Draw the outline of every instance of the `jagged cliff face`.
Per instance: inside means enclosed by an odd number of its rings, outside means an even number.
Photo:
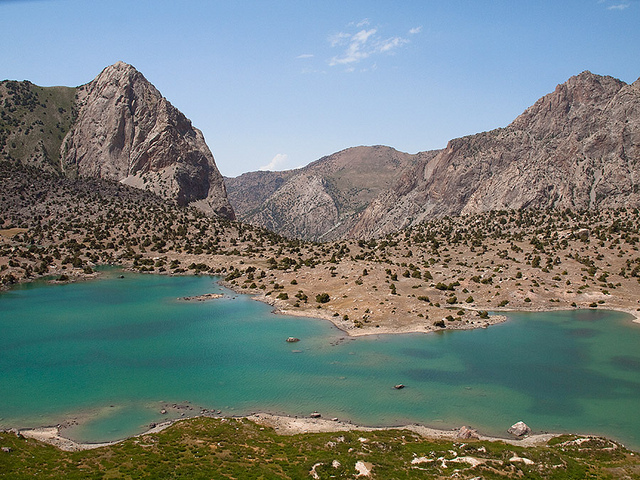
[[[365,238],[380,236],[433,217],[503,209],[542,208],[598,209],[640,205],[640,80],[628,85],[616,79],[584,72],[556,88],[554,92],[542,98],[522,114],[509,127],[449,141],[448,147],[432,158],[423,158],[390,189],[384,192],[369,205],[349,234],[354,237]]]
[[[91,83],[77,88],[77,119],[61,145],[61,168],[65,173],[113,180],[152,191],[164,198],[177,201],[180,205],[192,205],[207,213],[213,213],[229,218],[234,218],[234,212],[227,199],[224,183],[202,134],[183,114],[170,104],[144,76],[130,65],[119,62],[106,68]]]
[[[327,241],[345,237],[358,219],[360,214],[378,194],[391,187],[403,170],[412,164],[414,156],[381,146],[351,148],[323,158],[301,169],[284,172],[252,172],[233,179],[226,179],[230,200],[241,220],[270,229],[286,236],[314,240]]]

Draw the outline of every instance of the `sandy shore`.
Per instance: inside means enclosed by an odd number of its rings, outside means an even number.
[[[507,321],[507,316],[497,314],[471,323],[448,324],[445,328],[434,327],[432,320],[416,318],[409,322],[399,323],[391,321],[374,324],[362,324],[358,327],[351,321],[342,317],[331,310],[319,308],[291,308],[290,304],[273,297],[255,293],[239,287],[221,279],[218,283],[222,286],[238,294],[249,295],[252,299],[274,306],[273,313],[297,317],[322,319],[329,321],[337,328],[349,336],[354,337],[370,335],[390,334],[426,333],[447,330],[468,330],[487,327]],[[362,308],[373,308],[373,303],[363,303]],[[468,311],[478,311],[481,310],[467,307]]]
[[[292,435],[306,433],[359,431],[366,432],[397,429],[404,429],[412,431],[428,439],[452,441],[463,440],[458,434],[459,429],[447,430],[436,429],[417,424],[405,425],[390,427],[367,427],[333,419],[292,417],[265,413],[257,413],[243,417],[262,426],[273,428],[278,433],[284,435]],[[60,426],[51,426],[29,429],[11,430],[25,437],[34,439],[54,446],[64,451],[76,451],[89,450],[119,444],[125,440],[99,443],[79,443],[62,436]],[[498,441],[521,446],[531,446],[540,445],[559,435],[546,433],[529,435],[522,438],[503,438],[486,436],[479,434],[477,440],[490,441]],[[135,438],[160,432],[175,423],[190,420],[185,418],[163,422],[140,434],[131,438]]]
[[[272,313],[299,317],[314,318],[328,320],[336,327],[347,335],[353,337],[372,335],[389,334],[403,334],[436,332],[446,330],[468,330],[480,328],[487,328],[490,326],[505,322],[508,318],[503,315],[491,315],[481,323],[473,324],[465,324],[453,327],[449,327],[442,329],[436,329],[430,323],[422,322],[415,322],[409,325],[393,326],[386,325],[372,326],[367,326],[360,328],[354,328],[352,324],[332,315],[327,315],[322,312],[315,313],[313,310],[298,311],[289,309],[278,308],[276,307]],[[254,298],[259,301],[265,301],[262,297]],[[264,303],[272,304],[269,301]]]
[[[54,446],[64,451],[78,451],[94,449],[117,444],[125,440],[120,440],[111,442],[95,443],[82,443],[76,442],[61,435],[61,426],[53,426],[51,427],[43,427],[19,430],[18,433],[25,437],[34,439]],[[168,421],[161,423],[139,435],[134,436],[136,437],[149,434],[157,433],[171,426],[176,421]]]

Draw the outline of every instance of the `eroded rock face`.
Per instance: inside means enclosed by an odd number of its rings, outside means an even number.
[[[132,66],[121,61],[104,69],[92,82],[78,88],[77,99],[78,117],[73,127],[66,136],[61,147],[61,162],[63,171],[84,176],[110,179],[152,191],[164,198],[174,200],[183,205],[193,205],[206,213],[213,213],[229,218],[234,218],[234,212],[227,199],[224,183],[202,134],[183,114],[170,104],[150,82]]]
[[[459,430],[457,434],[457,438],[464,439],[478,439],[479,437],[477,430],[471,428],[466,426],[462,426]]]
[[[534,208],[589,209],[640,205],[640,80],[628,85],[616,79],[584,72],[557,87],[554,92],[540,99],[507,127],[453,140],[434,158],[425,158],[399,179],[395,186],[377,197],[368,207],[350,233],[355,238],[369,238],[383,235],[434,217],[506,209]]]
[[[403,170],[415,161],[415,156],[382,145],[350,148],[318,160],[301,169],[284,172],[250,172],[234,179],[226,179],[231,201],[240,219],[249,223],[267,228],[289,237],[326,241],[344,238],[358,219],[361,213],[377,195],[391,187]]]

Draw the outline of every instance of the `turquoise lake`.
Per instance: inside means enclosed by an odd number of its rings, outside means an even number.
[[[149,423],[167,419],[159,413],[164,404],[188,402],[195,408],[220,409],[224,415],[241,415],[259,411],[304,416],[316,410],[326,418],[336,417],[369,426],[388,426],[417,423],[443,429],[469,425],[486,434],[503,436],[510,425],[522,419],[536,431],[603,434],[621,441],[631,448],[640,449],[640,329],[628,315],[604,310],[509,314],[509,322],[485,329],[430,334],[386,335],[351,338],[326,321],[273,315],[270,306],[223,289],[207,276],[176,277],[125,273],[122,280],[112,271],[101,280],[65,285],[27,284],[0,295],[0,428],[50,425],[76,419],[80,424],[63,432],[75,440],[93,442],[120,439],[146,430]],[[214,292],[226,293],[225,298],[202,302],[184,302],[181,297]],[[291,335],[302,339],[293,345],[284,340]],[[392,387],[400,382],[408,386],[400,391]]]

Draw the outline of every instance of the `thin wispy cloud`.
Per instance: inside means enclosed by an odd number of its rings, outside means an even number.
[[[390,54],[409,42],[409,40],[400,36],[385,37],[380,34],[378,28],[371,28],[369,29],[362,29],[353,33],[345,32],[340,32],[329,36],[328,41],[332,48],[341,48],[341,53],[332,57],[329,61],[329,66],[337,66],[341,65],[348,66],[347,72],[355,71],[353,65],[373,56],[383,54]],[[350,26],[355,26],[359,28],[371,23],[366,19],[357,23],[351,23]],[[409,34],[415,34],[419,33],[422,27],[417,27],[410,30]]]
[[[329,36],[329,42],[331,46],[332,47],[333,47],[346,43],[351,36],[350,34],[344,33],[337,33]]]
[[[296,57],[296,59],[305,59],[312,58],[315,56],[312,54],[301,54]]]
[[[606,9],[612,11],[620,11],[625,10],[630,7],[636,0],[598,0],[598,3],[606,6]]]
[[[418,26],[418,27],[413,28],[409,30],[409,34],[413,35],[417,34],[421,32],[423,27],[422,26]]]
[[[360,28],[371,24],[369,18],[365,18],[360,21],[357,22],[355,21],[350,22],[346,25],[349,27],[353,27]]]
[[[277,153],[273,158],[268,164],[263,166],[258,169],[260,171],[274,171],[285,164],[288,159],[288,154],[283,154]]]

